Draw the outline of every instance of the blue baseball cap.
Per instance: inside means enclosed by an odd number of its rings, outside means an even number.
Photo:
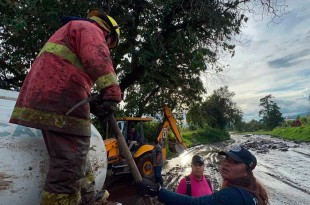
[[[229,156],[229,157],[238,162],[240,162],[244,163],[252,170],[256,167],[257,163],[257,160],[255,156],[249,151],[242,146],[239,145],[234,147],[231,150],[227,151],[221,151],[217,154],[222,155]]]

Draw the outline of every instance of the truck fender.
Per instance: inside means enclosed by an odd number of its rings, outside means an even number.
[[[139,148],[135,153],[133,156],[134,158],[138,158],[139,157],[145,153],[150,152],[153,150],[154,146],[153,145],[149,145],[145,144],[147,145],[143,145],[140,147]]]

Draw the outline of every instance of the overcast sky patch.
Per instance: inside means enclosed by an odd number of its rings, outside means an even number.
[[[245,122],[254,119],[261,119],[258,115],[259,109],[259,100],[267,95],[272,94],[275,98],[275,102],[279,103],[280,110],[284,116],[294,115],[300,113],[310,112],[310,103],[309,99],[310,91],[310,68],[309,70],[310,61],[310,0],[288,0],[288,14],[284,16],[282,22],[278,24],[271,23],[269,18],[262,21],[257,21],[250,19],[243,29],[243,34],[250,43],[245,44],[236,44],[235,57],[223,60],[225,63],[230,65],[229,69],[224,72],[225,76],[217,83],[212,84],[209,89],[217,89],[228,84],[228,89],[236,94],[233,100],[243,110]]]
[[[297,65],[299,63],[307,60],[307,58],[304,58],[302,57],[306,57],[310,55],[310,49],[304,49],[302,50],[291,54],[268,62],[268,65],[269,63],[270,67],[277,68],[289,67]]]

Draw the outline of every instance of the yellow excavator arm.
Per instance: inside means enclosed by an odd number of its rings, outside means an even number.
[[[177,140],[177,143],[174,144],[174,151],[178,153],[182,153],[186,148],[186,145],[185,145],[182,137],[177,126],[177,124],[176,120],[173,115],[170,108],[167,106],[165,106],[164,109],[164,119],[162,125],[162,127],[157,138],[158,141],[166,142],[166,139],[162,140],[163,138],[167,138],[169,129],[169,127],[172,131]],[[163,150],[163,156],[166,156],[166,149],[165,151],[166,144],[162,144]]]

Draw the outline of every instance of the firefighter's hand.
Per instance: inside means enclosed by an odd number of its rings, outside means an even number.
[[[161,188],[161,186],[150,181],[146,179],[142,179],[144,180],[137,182],[137,194],[143,197],[151,197],[158,196],[159,192],[159,191]]]
[[[90,104],[90,112],[96,116],[101,120],[104,120],[110,117],[116,109],[117,107],[117,102],[115,101],[92,101],[88,104]]]
[[[105,111],[114,112],[117,108],[117,104],[119,104],[115,101],[103,101],[101,105],[103,109],[107,110]]]

